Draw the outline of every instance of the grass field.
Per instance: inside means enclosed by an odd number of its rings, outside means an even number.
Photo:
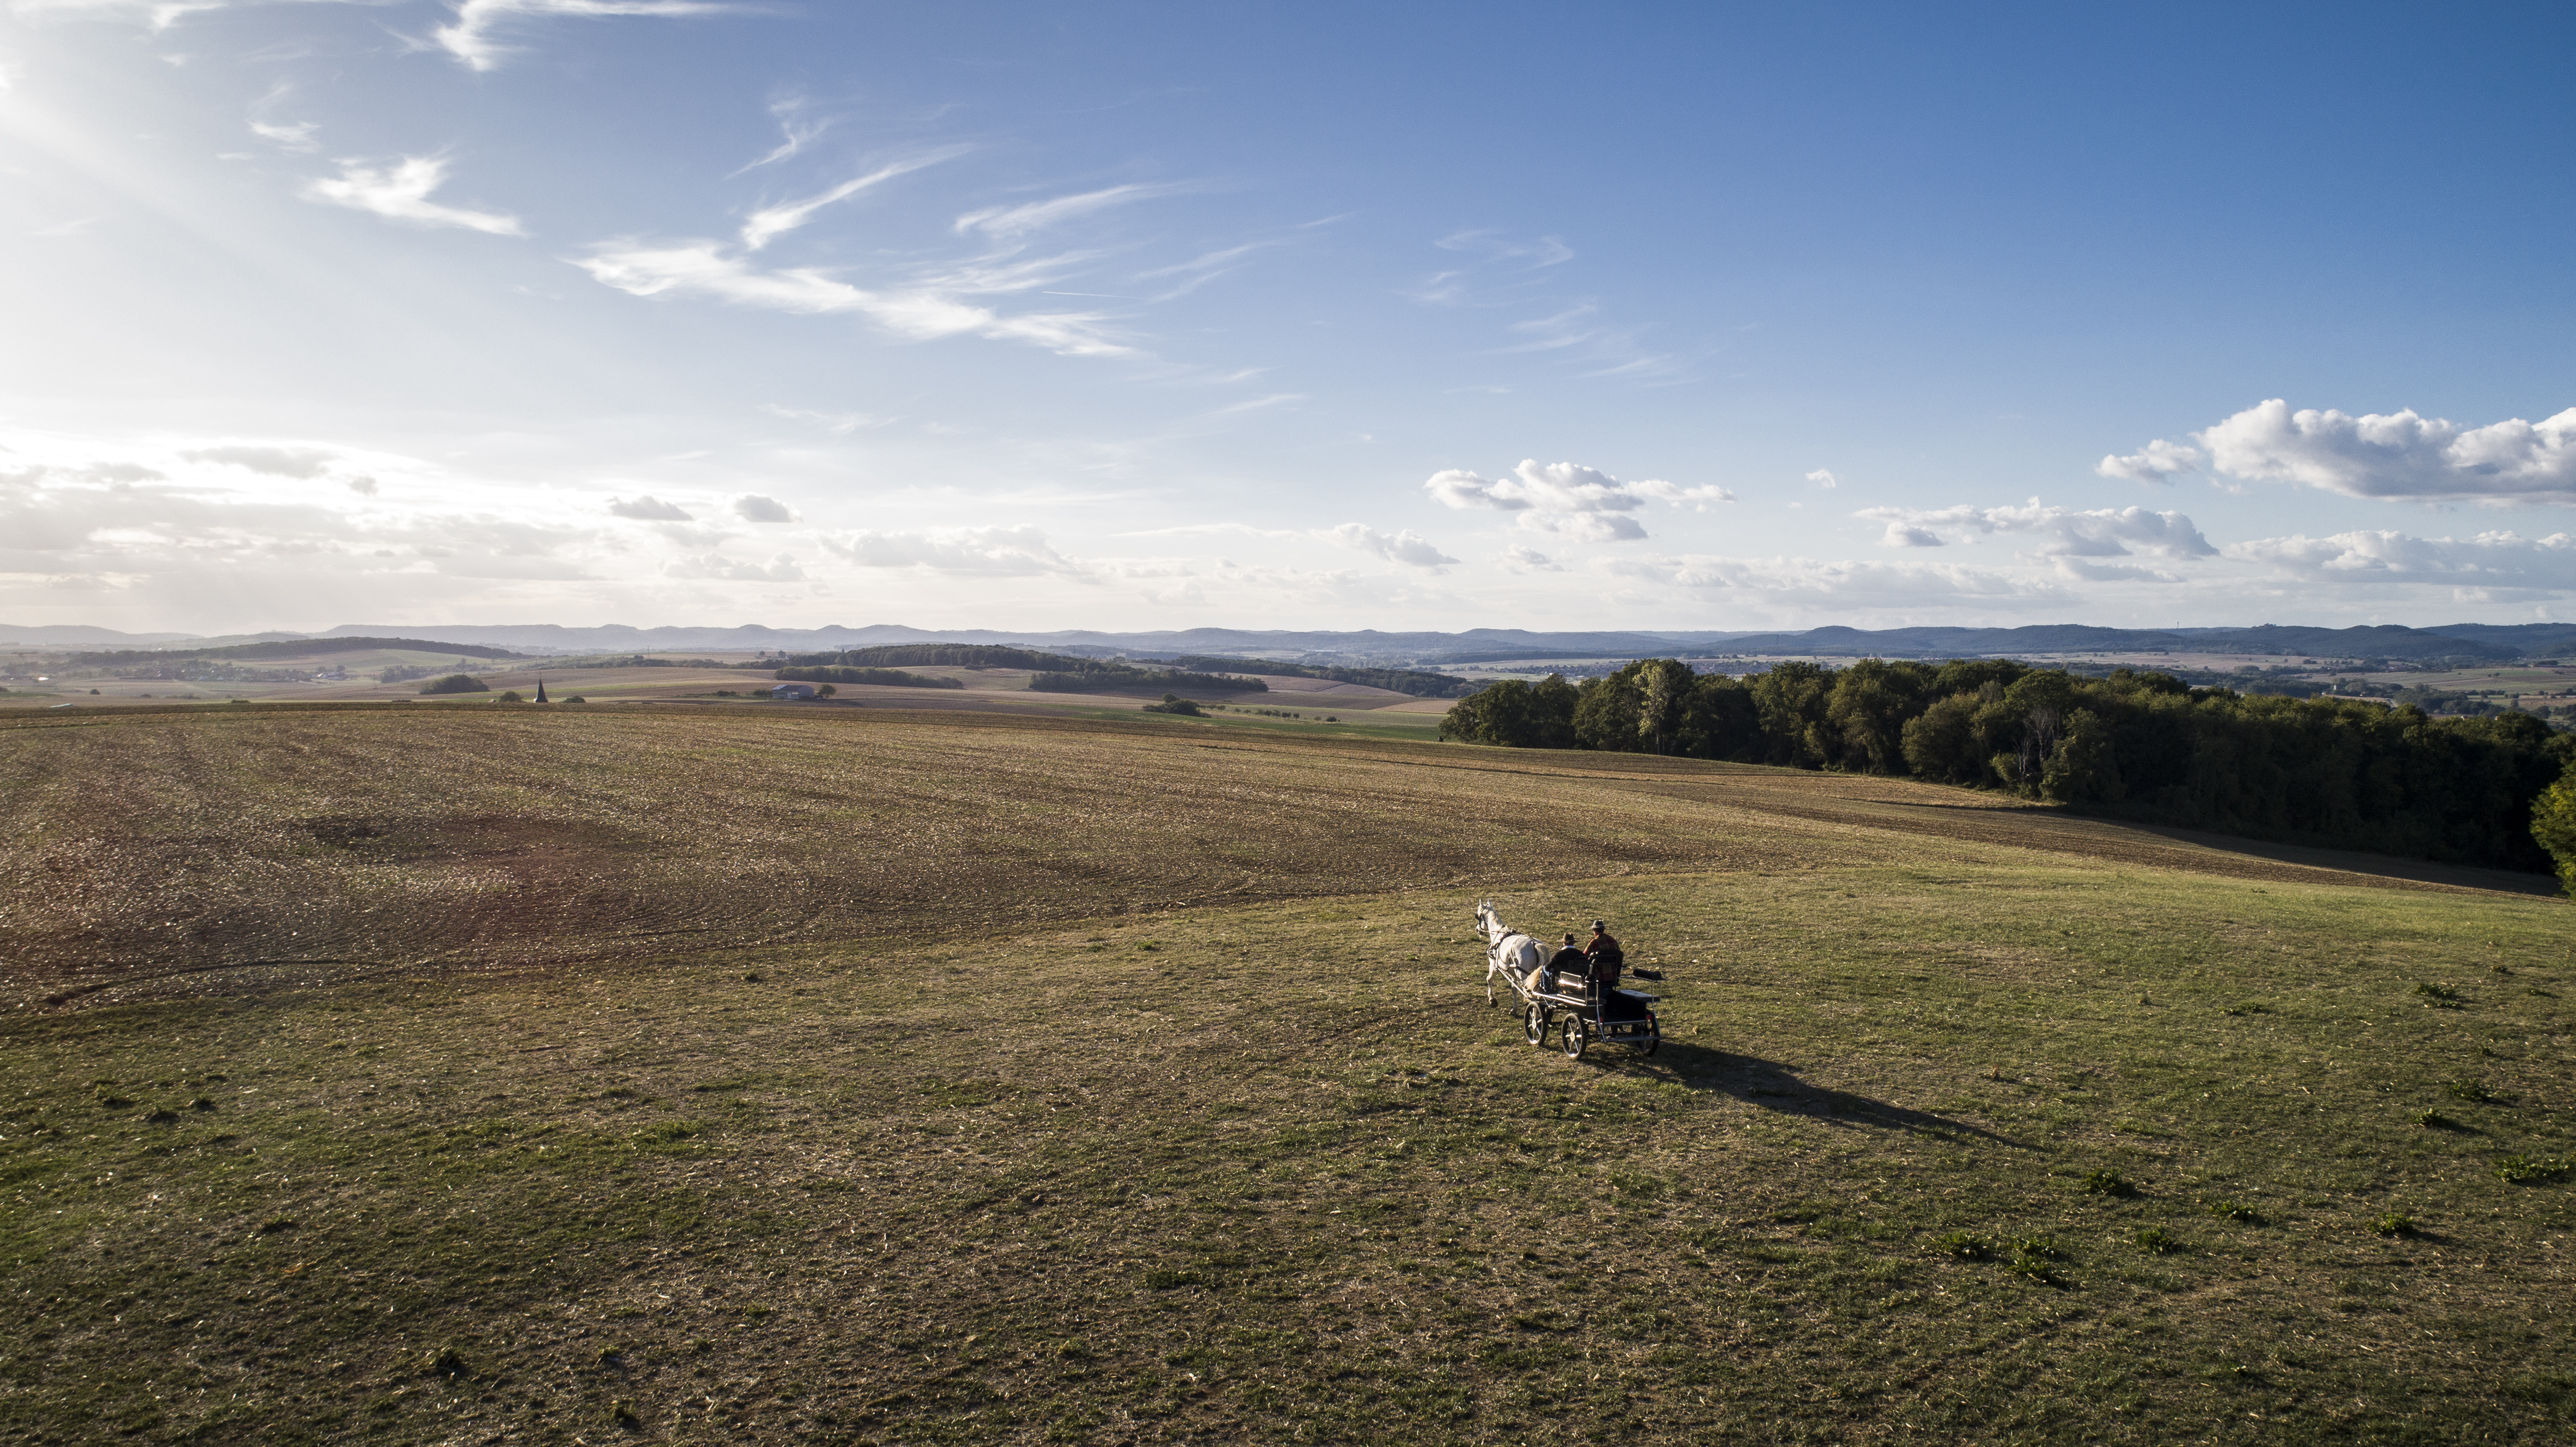
[[[2568,1094],[2576,941],[2567,906],[2502,879],[2279,851],[2255,854],[1906,783],[1627,757],[1544,755],[1162,723],[681,710],[143,714],[0,729],[12,1013],[0,1033],[0,1243],[17,1326],[0,1352],[0,1434],[27,1441],[2556,1442],[2576,1428]],[[1484,892],[1536,929],[1604,915],[1671,975],[1659,1054],[1538,1052],[1484,999],[1467,909]]]

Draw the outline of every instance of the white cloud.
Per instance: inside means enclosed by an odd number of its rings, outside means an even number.
[[[1236,269],[1233,263],[1254,252],[1283,243],[1274,239],[1246,243],[1209,252],[1185,262],[1135,273],[1133,280],[1146,281],[1178,276],[1183,280],[1148,299],[1155,302],[1175,300]]]
[[[1942,546],[1944,529],[1965,533],[2035,537],[2040,541],[2029,555],[2049,559],[2120,557],[2136,551],[2180,560],[2218,555],[2189,517],[2179,512],[2152,512],[2141,508],[2080,510],[2042,505],[2035,497],[2026,506],[1987,508],[1960,506],[1935,510],[1883,507],[1859,510],[1854,516],[1888,525],[1881,545],[1900,547]]]
[[[2316,538],[2297,535],[2231,544],[2225,551],[2228,558],[2259,564],[2305,583],[2383,591],[2391,585],[2439,585],[2462,601],[2491,601],[2576,589],[2576,535],[2562,532],[2531,540],[2509,531],[2482,533],[2469,538],[2419,538],[2392,531],[2357,531]]]
[[[2106,455],[2096,467],[2096,472],[2103,477],[2149,483],[2166,483],[2176,475],[2197,469],[2207,458],[2198,448],[2156,439],[2138,453],[2123,455]]]
[[[302,153],[318,149],[314,134],[318,128],[315,122],[302,122],[291,124],[278,124],[251,120],[248,124],[251,131],[286,150]]]
[[[1506,548],[1503,556],[1506,566],[1512,571],[1521,573],[1538,572],[1563,572],[1563,568],[1552,560],[1548,555],[1521,544],[1513,544]]]
[[[913,532],[853,531],[823,539],[826,549],[862,567],[898,569],[911,568],[952,575],[1007,576],[1081,573],[1080,566],[1056,552],[1037,528],[1022,526]]]
[[[1012,239],[1074,217],[1172,192],[1181,188],[1167,184],[1128,184],[1016,206],[986,208],[958,216],[952,229],[961,234],[975,230],[1001,239]]]
[[[755,211],[746,221],[740,233],[742,246],[747,251],[758,251],[778,236],[801,227],[818,211],[883,182],[938,163],[963,153],[967,148],[961,146],[945,148],[894,161],[816,195],[800,200],[782,203]]]
[[[713,554],[685,559],[666,565],[663,571],[666,576],[674,578],[748,582],[782,583],[806,581],[806,576],[792,555],[782,553],[774,556],[768,564],[740,561]]]
[[[1436,501],[1455,509],[1487,509],[1517,513],[1520,527],[1593,541],[1637,540],[1648,536],[1641,525],[1624,514],[1640,509],[1649,501],[1701,504],[1735,500],[1730,490],[1715,486],[1685,487],[1658,479],[1624,483],[1598,470],[1572,463],[1543,464],[1524,459],[1508,476],[1490,480],[1470,471],[1452,468],[1435,474],[1424,486]]]
[[[2474,428],[2404,410],[2356,417],[2334,410],[2291,410],[2285,401],[2272,398],[2192,436],[2215,470],[2238,478],[2288,482],[2366,499],[2576,504],[2576,407],[2534,424],[2518,418]],[[2133,461],[2194,455],[2196,450],[2159,440],[2137,455],[2106,459],[2098,470],[2120,477]]]
[[[457,0],[453,22],[432,32],[437,44],[477,71],[494,69],[508,52],[495,40],[494,31],[515,19],[533,17],[687,16],[722,13],[739,7],[702,0]]]
[[[336,459],[332,453],[309,449],[266,446],[226,445],[183,451],[178,455],[186,460],[222,464],[280,477],[307,480],[322,476]]]
[[[1408,529],[1391,535],[1360,523],[1346,523],[1330,530],[1329,536],[1338,544],[1358,551],[1437,573],[1461,560],[1443,554],[1431,542]]]
[[[13,0],[8,9],[14,14],[40,16],[50,13],[68,13],[74,15],[132,15],[142,19],[157,34],[188,14],[225,8],[227,0]]]
[[[387,217],[427,225],[458,227],[496,235],[519,236],[526,234],[516,217],[443,205],[427,198],[444,183],[449,163],[442,157],[406,157],[390,168],[379,168],[357,160],[342,160],[340,177],[311,179],[299,194],[308,200],[343,206]]]
[[[1089,313],[1025,313],[1009,316],[959,299],[934,286],[875,291],[855,287],[809,267],[764,272],[727,253],[718,242],[697,241],[659,247],[609,243],[576,263],[603,284],[640,296],[697,294],[764,309],[807,314],[859,314],[901,335],[924,340],[966,335],[1027,341],[1068,355],[1129,356],[1135,350],[1105,335],[1105,318]]]
[[[1712,502],[1734,502],[1738,499],[1730,489],[1714,485],[1685,488],[1669,482],[1657,480],[1643,480],[1629,485],[1630,489],[1641,496],[1677,504],[1693,504],[1696,511],[1707,511],[1706,504]]]
[[[631,500],[616,498],[610,500],[607,510],[613,516],[632,520],[682,522],[692,521],[692,515],[679,507],[646,494]]]
[[[742,167],[735,175],[793,157],[830,127],[833,118],[809,119],[802,114],[808,102],[803,96],[788,95],[773,101],[769,107],[771,115],[779,124],[782,138],[780,144],[769,152]]]
[[[2015,608],[2062,607],[2079,599],[2052,580],[1954,565],[1821,560],[1795,557],[1745,558],[1705,555],[1625,558],[1611,566],[1611,571],[1696,591],[1723,591],[1749,603],[1795,609],[1894,608],[1972,606]]]
[[[785,504],[765,495],[747,494],[736,497],[731,508],[736,516],[755,523],[789,523],[797,520],[796,513]]]
[[[1805,479],[1823,489],[1830,490],[1837,489],[1838,479],[1832,471],[1822,468],[1804,474]]]
[[[1548,533],[1581,541],[1599,543],[1641,541],[1649,536],[1644,527],[1634,518],[1619,514],[1534,512],[1522,513],[1518,525],[1527,530]]]

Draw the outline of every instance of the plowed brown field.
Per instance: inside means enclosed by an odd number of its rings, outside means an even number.
[[[877,939],[891,956],[922,938],[1206,904],[1689,870],[1789,871],[2033,851],[2244,876],[2372,881],[2404,887],[2546,888],[2547,881],[2453,873],[2365,857],[2261,853],[2019,807],[1991,796],[1894,781],[1646,758],[1284,736],[1178,722],[1089,722],[955,712],[416,709],[175,711],[16,720],[0,731],[0,921],[12,1004],[70,1003],[347,978],[385,970],[527,968],[650,958],[759,944]]]

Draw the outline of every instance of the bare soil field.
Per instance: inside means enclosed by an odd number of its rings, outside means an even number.
[[[1992,796],[1911,783],[1638,756],[1518,751],[1273,733],[1179,720],[1134,723],[871,709],[505,709],[461,705],[407,709],[156,712],[24,718],[0,729],[0,907],[10,966],[0,994],[11,1005],[338,979],[384,971],[517,969],[808,940],[880,939],[891,952],[919,938],[1224,902],[1679,870],[1802,870],[1892,860],[1940,843],[1976,854],[2031,850],[2256,878],[2306,877],[2319,864],[2456,886],[2547,889],[2545,878],[2467,874],[2363,856],[2264,854],[2022,807]]]

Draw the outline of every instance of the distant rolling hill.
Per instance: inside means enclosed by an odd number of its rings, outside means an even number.
[[[2238,628],[2123,629],[2076,624],[2041,624],[2013,628],[1917,627],[1877,630],[1833,626],[1797,631],[1699,630],[1546,631],[1478,628],[1459,632],[1199,629],[1156,631],[933,629],[891,624],[808,628],[513,625],[343,625],[320,635],[273,633],[210,638],[128,633],[76,625],[0,626],[0,639],[41,646],[203,651],[217,645],[299,639],[402,638],[534,654],[697,652],[748,650],[805,653],[936,642],[1026,647],[1075,656],[1263,660],[1337,666],[1450,666],[1468,663],[1713,655],[1940,658],[1965,656],[2186,652],[2296,657],[2493,661],[2576,653],[2576,624],[2534,623],[2516,625],[2460,624],[2424,628],[2384,625],[2338,629],[2269,625]]]

